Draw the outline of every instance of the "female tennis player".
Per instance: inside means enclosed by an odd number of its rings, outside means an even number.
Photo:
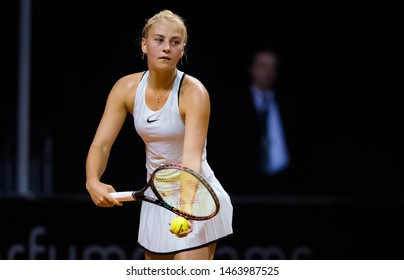
[[[169,222],[176,216],[172,212],[150,203],[142,203],[140,217],[138,242],[145,250],[145,260],[167,259],[172,260],[213,260],[218,240],[233,234],[232,224],[233,208],[230,197],[215,176],[207,161],[206,154],[206,143],[210,114],[210,100],[208,91],[198,79],[179,70],[177,66],[184,55],[188,37],[186,24],[183,18],[168,10],[163,10],[146,20],[142,33],[141,50],[147,61],[147,70],[122,77],[116,82],[109,93],[104,112],[87,155],[86,168],[86,188],[95,204],[102,207],[122,206],[120,202],[108,193],[115,192],[114,186],[101,182],[101,177],[106,168],[112,146],[122,127],[128,113],[132,114],[136,131],[144,141],[146,148],[146,162],[147,180],[151,176],[152,172],[161,165],[176,163],[192,169],[201,174],[213,188],[220,200],[220,212],[210,220],[190,222],[190,228],[182,234],[175,234],[169,231]]]

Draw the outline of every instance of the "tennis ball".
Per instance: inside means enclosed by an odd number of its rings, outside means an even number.
[[[171,230],[172,232],[177,234],[178,233],[182,233],[182,232],[187,230],[188,228],[188,220],[183,217],[179,216],[178,216],[172,220],[170,224],[171,226]]]

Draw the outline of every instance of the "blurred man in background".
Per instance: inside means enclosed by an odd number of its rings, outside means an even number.
[[[279,73],[279,55],[270,49],[258,49],[253,52],[249,62],[248,69],[249,78],[246,84],[240,86],[232,92],[231,103],[232,116],[227,123],[231,137],[229,156],[232,163],[238,163],[235,171],[238,173],[230,189],[235,193],[240,193],[247,188],[251,194],[267,194],[290,193],[294,186],[295,147],[294,140],[296,109],[296,104],[292,97],[278,87]]]

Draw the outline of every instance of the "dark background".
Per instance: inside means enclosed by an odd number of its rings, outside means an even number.
[[[281,89],[297,97],[299,112],[298,132],[300,153],[297,192],[280,198],[266,197],[232,196],[236,207],[234,223],[244,241],[249,239],[242,222],[254,215],[253,221],[277,229],[273,242],[286,249],[289,241],[297,246],[306,244],[315,251],[309,258],[402,258],[403,242],[397,237],[402,230],[397,227],[403,209],[403,153],[400,136],[403,118],[400,97],[403,88],[398,83],[401,71],[400,8],[398,1],[378,3],[328,2],[298,2],[270,1],[266,3],[253,0],[239,4],[208,1],[115,1],[108,3],[76,1],[32,1],[31,119],[32,131],[45,131],[51,134],[54,142],[53,163],[53,198],[30,201],[4,198],[0,209],[38,209],[39,214],[24,219],[41,221],[51,228],[55,226],[50,218],[42,218],[52,211],[40,211],[50,203],[55,211],[71,211],[74,216],[83,215],[79,226],[86,225],[86,219],[99,219],[98,214],[90,215],[87,208],[91,208],[85,189],[85,159],[103,110],[109,90],[120,76],[146,69],[137,41],[146,18],[163,8],[169,8],[186,19],[189,30],[186,62],[178,67],[201,80],[210,92],[212,104],[211,124],[208,139],[208,161],[231,195],[232,187],[225,184],[228,173],[239,172],[240,167],[229,166],[219,153],[229,140],[222,132],[220,118],[230,118],[226,101],[232,98],[231,88],[246,81],[247,53],[256,46],[266,45],[278,51],[281,57]],[[14,132],[16,127],[18,68],[18,1],[3,9],[3,13],[11,16],[9,20],[2,19],[3,43],[3,92],[0,96],[0,106],[3,131]],[[144,147],[133,127],[132,120],[129,116],[114,146],[104,180],[122,188],[144,184]],[[14,225],[23,213],[16,211],[5,220]],[[8,233],[11,237],[19,228],[25,234],[29,227],[11,226]],[[263,233],[256,236],[265,246],[268,235]],[[61,201],[80,205],[76,207],[59,207]],[[2,243],[2,258],[10,244],[18,241]],[[367,237],[378,242],[370,246],[364,241]],[[331,240],[335,241],[328,251],[323,248]],[[253,246],[247,242],[237,248]],[[35,152],[35,140],[30,148]],[[295,227],[304,228],[304,233]],[[128,237],[133,243],[136,238]]]

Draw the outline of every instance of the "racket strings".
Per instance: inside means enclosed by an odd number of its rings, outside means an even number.
[[[196,217],[204,217],[212,215],[217,212],[217,202],[209,190],[201,180],[192,174],[183,170],[175,169],[161,169],[154,175],[153,182],[154,187],[157,192],[156,195],[172,207],[177,209],[181,212]]]

